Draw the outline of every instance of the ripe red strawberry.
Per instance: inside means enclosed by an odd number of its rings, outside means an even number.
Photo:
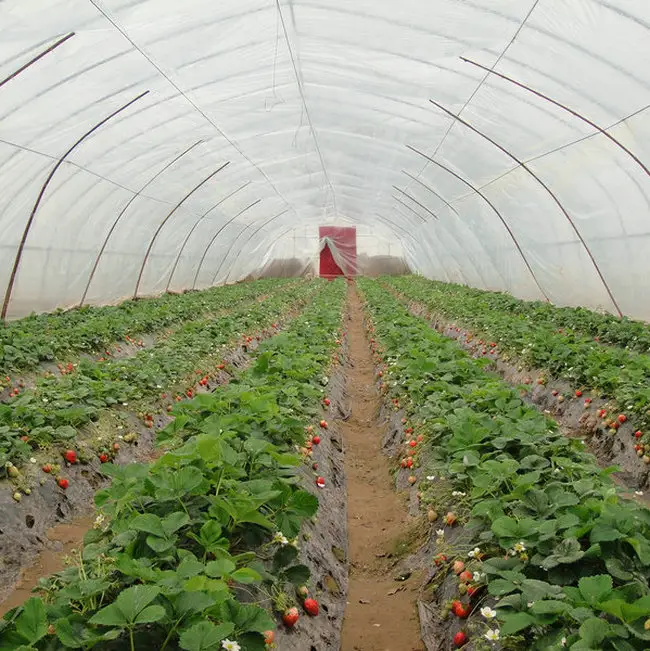
[[[76,463],[77,461],[77,453],[73,450],[68,450],[64,453],[64,457],[66,461],[72,464]]]
[[[99,459],[101,463],[106,463],[108,460],[108,455],[104,453],[103,453],[99,455]]]
[[[637,430],[634,434],[635,438],[638,439],[642,437],[642,432],[639,430]]]
[[[409,427],[404,430],[406,434],[411,434],[413,432],[413,428],[411,427]]]
[[[304,609],[307,613],[309,615],[313,617],[318,615],[319,607],[318,603],[315,599],[311,598],[306,598],[303,604]]]
[[[461,572],[459,576],[459,580],[465,583],[467,583],[472,580],[473,576],[472,572],[466,570],[462,572]]]
[[[192,389],[187,389],[186,394],[188,398],[192,398],[193,394],[193,393]]]
[[[319,476],[318,478],[317,476],[316,483],[317,487],[322,488],[326,487],[325,486],[325,480],[323,477]]]
[[[219,370],[223,370],[225,368],[225,364],[224,363],[220,363],[217,367]]]
[[[409,443],[409,445],[411,448],[415,448],[417,445],[417,441],[415,440],[410,440]]]
[[[325,398],[323,401],[324,405],[326,406],[330,406],[331,402],[329,398]]]
[[[467,635],[462,631],[460,631],[455,634],[453,638],[453,642],[456,648],[460,648],[466,644],[468,640]]]
[[[627,418],[624,414],[620,414],[619,416],[618,414],[618,422],[622,424],[626,422]]]
[[[414,463],[412,458],[408,458],[406,461],[406,466],[407,468],[411,468],[413,466],[413,462]]]
[[[58,486],[64,490],[66,490],[69,486],[69,482],[68,480],[63,478],[59,478],[57,481]]]
[[[479,589],[477,586],[468,586],[467,591],[468,596],[471,598]]]
[[[439,554],[434,557],[434,562],[437,566],[447,561],[447,556],[443,554]]]
[[[320,444],[321,440],[321,438],[317,435],[312,438],[312,442],[315,446],[316,445]]]
[[[461,601],[456,600],[452,602],[452,606],[451,610],[458,618],[464,619],[468,617],[471,609],[467,606],[463,605]]]
[[[282,616],[283,623],[289,628],[293,628],[297,622],[299,618],[299,613],[297,607],[293,607],[286,609]]]
[[[577,397],[581,397],[582,395],[582,391],[580,390],[576,390],[575,392],[575,396]]]
[[[42,466],[42,468],[43,472],[47,473],[51,473],[52,467],[50,466],[52,465],[48,463]]]
[[[275,638],[275,632],[272,630],[268,630],[263,632],[265,644],[266,646],[270,646],[274,644]]]
[[[319,424],[321,428],[326,429],[328,428],[328,424],[327,421],[323,420],[321,420]]]

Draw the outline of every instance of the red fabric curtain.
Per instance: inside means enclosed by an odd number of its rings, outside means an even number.
[[[345,269],[341,269],[341,267],[336,261],[331,250],[329,241],[322,249],[320,255],[320,276],[325,277],[331,277],[344,275],[352,276],[356,275],[356,228],[352,227],[343,227],[321,226],[319,229],[319,236],[321,241],[326,237],[336,249],[336,259],[344,261]]]

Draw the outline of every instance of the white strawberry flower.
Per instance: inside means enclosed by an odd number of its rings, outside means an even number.
[[[567,641],[566,637],[562,637],[560,643],[562,647],[566,647]]]
[[[488,606],[489,607],[484,607],[480,609],[481,614],[484,618],[488,619],[492,619],[496,617],[497,614],[495,610],[494,610]]]
[[[435,476],[431,475],[430,475],[425,478],[429,481],[433,481],[435,480]]]
[[[240,645],[237,642],[229,640],[230,639],[226,639],[222,641],[222,649],[226,650],[227,651],[240,651],[241,649]]]
[[[524,541],[520,541],[514,545],[513,548],[516,552],[521,553],[525,552],[526,551],[526,547]]]
[[[453,491],[452,494],[453,497],[461,497],[466,496],[466,493],[461,491]]]
[[[437,537],[441,538],[444,537],[445,533],[446,532],[442,529],[437,529],[436,532]]]
[[[474,572],[473,575],[473,581],[477,582],[481,580],[483,578],[483,574],[480,572]]]
[[[468,557],[473,558],[478,557],[480,554],[480,550],[479,546],[468,552]]]
[[[498,641],[500,638],[500,634],[499,629],[489,629],[485,634],[485,638],[490,641]]]
[[[282,545],[287,545],[289,542],[287,538],[280,532],[276,532],[272,540],[273,543],[278,543]]]

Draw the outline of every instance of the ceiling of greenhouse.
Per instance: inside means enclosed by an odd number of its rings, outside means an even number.
[[[383,250],[380,242],[399,242],[411,268],[431,277],[566,304],[577,304],[650,319],[650,112],[650,8],[645,0],[271,0],[0,0],[0,293],[8,318],[39,310],[237,281],[273,259],[275,245],[297,227],[343,223],[370,230],[377,242],[368,252]],[[294,256],[310,258],[314,251],[293,251]]]

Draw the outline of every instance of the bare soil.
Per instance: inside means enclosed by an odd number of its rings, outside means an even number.
[[[66,558],[72,555],[73,551],[81,549],[81,542],[85,534],[93,524],[92,517],[81,517],[69,523],[61,523],[52,528],[46,533],[49,548],[42,550],[32,565],[23,570],[13,590],[7,599],[0,604],[0,618],[13,608],[21,605],[32,596],[32,589],[38,585],[40,578],[49,576],[64,569],[66,565]]]
[[[408,575],[400,567],[401,555],[409,549],[409,532],[416,522],[409,516],[406,501],[395,492],[388,460],[382,448],[385,427],[379,420],[380,399],[376,384],[375,372],[363,324],[363,311],[355,287],[351,286],[349,295],[350,319],[348,323],[349,351],[348,393],[351,406],[351,415],[341,426],[345,448],[345,468],[348,492],[348,543],[350,567],[348,600],[343,627],[341,651],[423,651],[416,607],[418,592],[418,577],[414,574],[404,580],[398,580]]]

